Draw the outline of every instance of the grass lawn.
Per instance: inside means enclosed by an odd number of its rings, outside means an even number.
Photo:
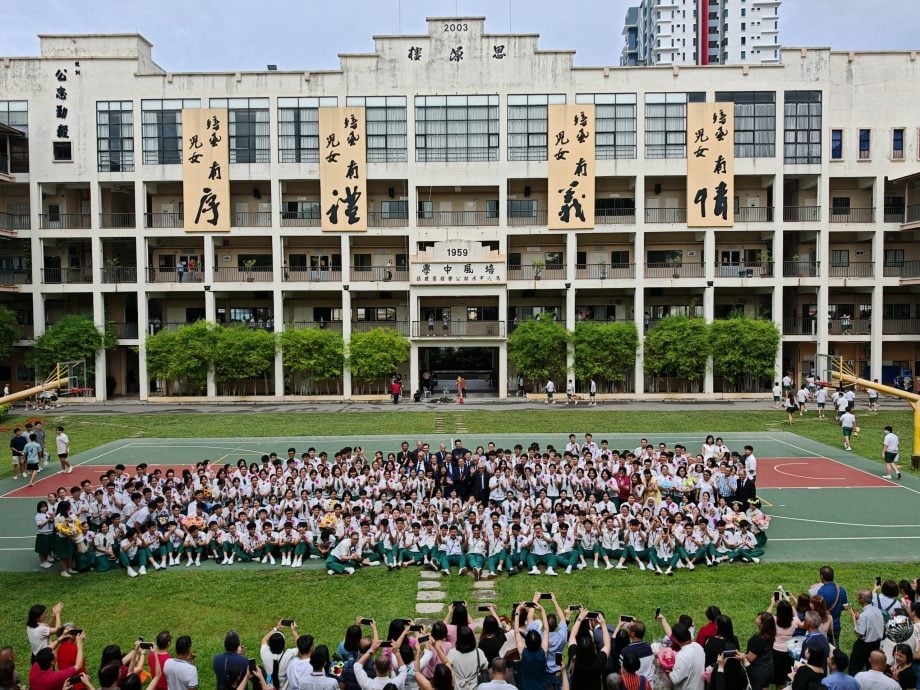
[[[329,577],[317,570],[298,572],[245,568],[231,570],[195,570],[175,569],[131,580],[121,573],[82,575],[66,582],[52,573],[0,574],[0,586],[6,595],[0,619],[0,645],[13,644],[21,663],[28,653],[25,631],[25,616],[31,604],[65,602],[63,618],[87,629],[88,670],[94,679],[103,645],[117,642],[125,651],[139,634],[150,640],[161,630],[171,630],[174,639],[182,634],[192,635],[203,690],[215,687],[209,659],[221,649],[224,632],[236,628],[252,656],[263,634],[281,617],[295,618],[301,631],[334,648],[341,641],[345,628],[359,615],[377,619],[382,636],[392,618],[413,617],[418,569],[388,573],[381,568],[364,570],[354,577]],[[533,597],[535,591],[554,591],[562,607],[578,602],[593,610],[602,610],[611,621],[621,614],[634,615],[649,624],[649,639],[661,638],[662,630],[652,619],[658,605],[671,622],[681,613],[691,614],[697,627],[703,624],[705,607],[714,603],[734,619],[736,633],[743,642],[754,632],[754,618],[768,603],[773,590],[781,583],[790,592],[805,591],[817,578],[818,563],[764,564],[748,566],[723,566],[691,572],[680,570],[673,579],[631,570],[626,573],[588,570],[554,578],[523,575],[496,580],[499,612],[509,614],[512,603]],[[897,579],[918,576],[916,564],[886,564],[885,570],[871,564],[844,564],[837,568],[837,581],[846,588],[854,601],[857,588],[871,585],[876,575]],[[472,579],[453,576],[445,584],[446,600],[466,599],[474,610]],[[845,617],[843,647],[848,652],[853,642],[852,627]]]
[[[632,432],[653,436],[656,431],[672,433],[704,433],[792,431],[805,437],[837,447],[841,445],[840,428],[833,419],[818,420],[813,413],[789,427],[784,412],[776,410],[734,411],[630,411],[627,406],[611,406],[601,409],[556,409],[491,411],[446,409],[437,411],[391,410],[368,412],[261,414],[255,413],[198,414],[130,414],[84,415],[49,414],[40,416],[51,442],[55,426],[63,424],[71,440],[71,451],[75,454],[109,442],[125,438],[254,436],[363,436],[379,434],[405,434],[410,441],[418,437],[438,439],[460,434],[458,424],[469,434],[507,433]],[[862,434],[853,444],[855,453],[879,462],[884,425],[891,424],[901,438],[904,467],[909,467],[908,454],[912,444],[913,414],[905,408],[873,414],[856,411]],[[1,424],[0,431],[10,434],[15,426],[20,426],[33,417],[13,416]],[[0,465],[0,479],[9,476],[12,470],[7,462]],[[435,433],[435,416],[443,419],[444,433]]]

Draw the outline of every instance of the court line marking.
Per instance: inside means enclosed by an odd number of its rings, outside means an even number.
[[[770,518],[775,518],[803,522],[822,524],[826,524],[857,527],[870,527],[893,528],[920,528],[920,525],[914,524],[877,524],[855,523],[821,520],[779,515],[771,515]]]
[[[781,439],[772,439],[775,441],[802,451],[808,453],[813,456],[833,461],[879,480],[879,476],[861,468],[853,466],[839,460],[821,455],[802,447],[788,442]],[[891,482],[892,486],[902,488],[916,494],[920,495],[920,491],[904,485]],[[862,487],[865,488],[874,488],[872,487]],[[886,482],[891,480],[882,480]]]
[[[822,537],[819,539],[809,537],[801,538],[770,538],[768,542],[791,542],[802,541],[806,542],[821,541],[838,541],[861,540],[913,540],[920,539],[920,536],[858,536],[854,537]]]
[[[105,452],[72,465],[74,467],[80,466],[111,454],[120,450],[125,446],[120,445]],[[12,497],[9,495],[24,487],[17,487],[1,495],[0,498]],[[42,479],[46,479],[63,473],[63,471],[59,471],[59,472],[49,475]]]
[[[787,486],[764,486],[758,488],[764,490],[779,491],[784,490],[788,491],[801,490],[835,490],[839,489],[852,490],[859,490],[888,489],[900,488],[899,485],[893,483],[889,485],[867,486],[802,486],[789,487]]]

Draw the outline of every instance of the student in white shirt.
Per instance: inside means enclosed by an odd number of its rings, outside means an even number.
[[[825,417],[824,411],[827,399],[826,389],[822,386],[819,385],[816,391],[815,396],[817,406],[818,416],[819,419],[824,419]]]
[[[856,427],[856,418],[853,413],[845,409],[840,416],[840,421],[842,430],[844,446],[845,450],[852,451],[850,440]]]
[[[892,475],[896,475],[897,479],[901,480],[901,473],[898,466],[899,456],[899,437],[893,433],[893,428],[889,425],[884,427],[885,435],[883,441],[883,457],[886,467],[886,475],[882,478],[891,479]]]

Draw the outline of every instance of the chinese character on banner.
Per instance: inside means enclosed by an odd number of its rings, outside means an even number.
[[[732,104],[688,103],[687,108],[687,140],[689,144],[687,163],[687,227],[731,227],[734,220],[734,114]]]
[[[324,144],[324,153],[320,161],[320,172],[321,202],[323,213],[321,224],[324,231],[367,230],[366,169],[365,112],[363,108],[341,108],[321,108],[319,112],[320,139]]]
[[[230,231],[230,212],[229,147],[227,138],[222,135],[222,127],[227,118],[227,111],[223,109],[182,109],[183,133],[183,200],[186,211],[184,225],[186,232],[205,232]]]
[[[70,112],[68,108],[65,104],[71,95],[64,84],[68,82],[68,69],[64,68],[57,68],[53,75],[54,79],[57,84],[52,90],[56,101],[54,111],[55,119],[61,121],[55,127],[55,139],[63,141],[71,139],[68,120]]]
[[[552,133],[549,140],[554,143],[550,149],[548,165],[550,198],[549,229],[589,229],[594,227],[595,185],[595,163],[596,159],[593,133],[595,113],[593,105],[571,105],[555,104],[548,107],[548,131]]]
[[[493,50],[492,59],[496,59],[500,60],[505,58],[507,54],[505,51],[505,45],[494,45]]]
[[[408,59],[411,61],[420,61],[422,54],[422,48],[419,46],[410,46],[408,53]]]
[[[458,46],[451,49],[449,59],[450,62],[459,62],[463,60],[463,46]]]

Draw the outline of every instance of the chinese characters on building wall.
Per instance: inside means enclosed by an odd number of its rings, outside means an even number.
[[[368,226],[367,211],[366,167],[365,111],[363,107],[319,108],[320,159],[321,225],[323,231],[366,231]]]
[[[183,175],[184,227],[187,232],[204,232],[229,231],[231,223],[231,210],[229,168],[229,138],[227,128],[227,109],[182,109],[183,143]]]
[[[688,103],[687,110],[687,226],[692,227],[726,227],[734,225],[734,156],[733,107],[731,103]]]
[[[594,105],[563,105],[548,105],[548,219],[549,229],[590,229],[594,227],[595,205],[595,178]]]

